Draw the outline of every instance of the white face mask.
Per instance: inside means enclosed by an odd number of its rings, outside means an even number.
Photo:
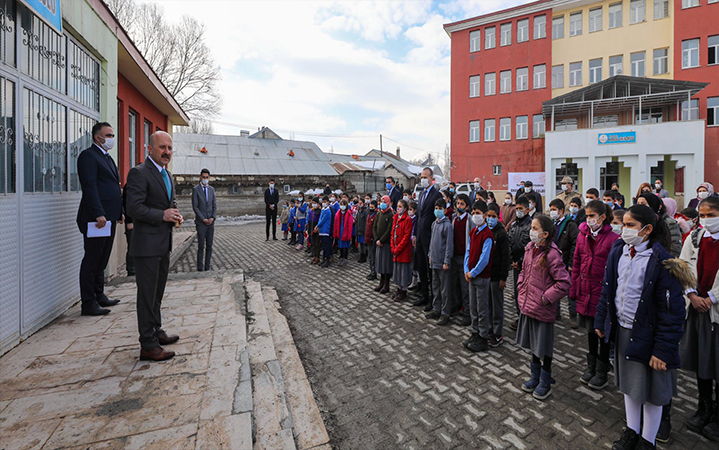
[[[703,191],[698,193],[698,198],[702,200],[707,198],[708,196],[709,198],[709,192],[707,191]]]
[[[409,196],[405,195],[403,196],[403,200],[408,202],[409,200]]]
[[[506,198],[505,200],[505,204],[507,205],[511,205],[512,201],[510,198]]]
[[[557,210],[550,210],[550,212],[549,214],[551,219],[554,220],[558,219],[559,218],[559,214]]]
[[[640,236],[637,234],[645,228],[643,228],[640,230],[625,228],[622,231],[621,236],[625,243],[631,246],[635,247],[641,244],[646,236]]]
[[[561,185],[562,192],[563,191],[568,191],[569,189],[570,188],[566,185]]]
[[[413,210],[409,210],[407,214],[411,218],[415,216],[415,212]]]
[[[621,235],[622,234],[623,226],[624,225],[618,224],[611,224],[612,230],[615,233],[619,235]]]
[[[516,211],[516,217],[520,219],[524,217],[525,216],[525,212],[523,211],[518,211],[520,210]]]
[[[538,245],[542,240],[543,239],[539,237],[539,232],[531,229],[529,233],[531,241],[536,245]]]
[[[481,186],[480,183],[474,183],[474,188],[475,190],[479,190]]]
[[[535,210],[536,206],[532,203],[530,201],[529,206],[529,210],[530,212]]]
[[[428,178],[422,178],[421,181],[421,186],[424,188],[428,187],[430,183]]]
[[[483,214],[475,214],[473,215],[472,216],[472,220],[475,226],[479,226],[483,225],[485,220],[484,219]]]
[[[655,188],[658,190],[660,190],[662,187],[662,185],[660,184],[655,184]]]
[[[201,179],[202,184],[205,186],[207,186],[208,185],[210,180],[208,179]]]
[[[104,150],[107,151],[111,150],[114,146],[114,138],[105,138],[105,142],[102,144],[101,145]]]
[[[269,184],[270,189],[274,189],[274,184]]]
[[[313,203],[312,206],[313,209],[315,209],[319,206],[318,205],[317,203]]]
[[[525,189],[526,192],[531,192],[533,188],[532,186],[526,186]]]
[[[347,206],[345,205],[341,205],[340,208],[342,211],[346,210],[347,208]]]
[[[573,214],[573,215],[578,213],[579,212],[579,208],[577,207],[570,207],[570,213]]]
[[[587,219],[587,224],[591,231],[594,231],[600,228],[601,226],[598,219]]]
[[[714,234],[719,232],[719,217],[715,217],[709,218],[700,219],[700,223],[702,227],[706,229],[709,233]]]
[[[591,201],[594,199],[590,199],[586,197],[584,199],[584,204],[586,205]]]

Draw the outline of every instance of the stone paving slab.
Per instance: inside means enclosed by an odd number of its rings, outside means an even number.
[[[79,304],[73,307],[52,323],[0,358],[0,449],[182,449],[253,448],[250,413],[236,414],[233,410],[234,397],[242,367],[241,351],[247,347],[245,318],[230,286],[245,281],[241,273],[208,273],[201,275],[171,275],[163,302],[163,328],[182,337],[177,344],[167,347],[178,352],[172,360],[158,363],[139,360],[134,283],[117,283],[107,288],[107,295],[122,300],[109,315],[101,317],[81,317]]]
[[[219,227],[215,232],[213,267],[220,270],[243,269],[246,276],[276,290],[325,423],[332,448],[347,449],[404,448],[541,448],[564,449],[609,448],[624,426],[623,397],[612,384],[605,391],[593,392],[578,382],[584,368],[586,333],[571,329],[567,319],[556,324],[553,394],[544,403],[518,389],[529,373],[529,354],[515,345],[515,333],[505,326],[505,345],[476,356],[460,345],[470,333],[455,321],[448,327],[438,327],[424,319],[422,312],[406,303],[398,304],[372,290],[376,283],[366,281],[367,264],[358,264],[353,254],[347,266],[322,269],[309,264],[308,256],[291,248],[283,241],[264,241],[264,224]],[[696,387],[692,375],[679,371],[679,396],[674,400],[672,441],[658,448],[685,449],[717,449],[715,444],[686,429],[683,422],[696,409]],[[196,244],[192,245],[172,269],[176,272],[192,272]],[[510,289],[505,290],[506,325],[516,318]]]

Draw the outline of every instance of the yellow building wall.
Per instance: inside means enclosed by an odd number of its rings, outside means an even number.
[[[630,25],[630,0],[623,0],[622,27],[609,29],[609,6],[619,2],[615,0],[588,3],[584,6],[572,8],[561,11],[554,10],[553,18],[564,16],[564,38],[552,40],[552,66],[564,65],[564,88],[553,89],[552,96],[556,97],[566,93],[589,85],[589,61],[602,57],[602,79],[609,78],[609,57],[623,55],[622,75],[631,75],[630,53],[645,51],[645,77],[669,79],[673,78],[673,1],[670,1],[669,16],[662,19],[654,20],[654,0],[646,0],[645,21]],[[653,73],[653,50],[668,47],[668,73],[656,76]],[[602,30],[589,33],[589,11],[602,5]],[[569,87],[569,64],[582,61],[582,85]],[[569,37],[570,15],[582,10],[582,35]],[[548,82],[551,82],[551,70],[547,70]],[[548,26],[548,32],[552,29]]]

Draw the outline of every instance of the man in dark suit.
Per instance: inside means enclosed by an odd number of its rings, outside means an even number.
[[[277,240],[276,236],[277,216],[277,206],[279,202],[279,193],[276,188],[274,179],[269,179],[269,188],[264,191],[264,199],[266,206],[266,241],[269,241],[270,231],[270,224],[272,227],[273,240]]]
[[[130,254],[135,260],[137,292],[137,311],[141,348],[140,359],[158,361],[174,358],[175,352],[163,350],[162,346],[176,343],[180,336],[169,336],[161,327],[161,303],[164,293],[169,267],[170,254],[172,243],[172,229],[176,223],[182,223],[182,217],[175,207],[175,193],[172,176],[166,168],[172,157],[173,144],[170,135],[165,132],[157,131],[150,136],[148,145],[149,157],[141,164],[130,170],[126,185],[128,214],[133,217],[134,227],[130,250]]]
[[[113,245],[117,223],[123,223],[122,193],[121,195],[119,171],[108,151],[112,149],[114,144],[114,131],[109,123],[103,122],[94,125],[92,129],[93,145],[79,154],[77,162],[78,175],[82,190],[82,196],[77,215],[77,224],[84,238],[84,256],[81,263],[79,279],[82,305],[81,314],[94,316],[107,314],[111,311],[102,307],[117,305],[118,300],[109,300],[104,293],[104,272],[109,260]],[[89,222],[97,222],[93,226],[99,228],[110,227],[110,236],[88,238],[88,226]]]
[[[215,191],[213,187],[209,185],[210,177],[210,171],[205,168],[200,171],[201,183],[193,189],[192,198],[192,203],[195,214],[195,222],[198,235],[198,242],[197,265],[198,271],[206,271],[210,270],[210,263],[212,254],[212,250],[214,231],[214,223],[216,216],[216,202]]]
[[[434,210],[434,206],[437,200],[441,198],[441,195],[434,183],[433,170],[427,166],[421,173],[421,184],[424,189],[418,196],[418,206],[417,219],[413,239],[416,249],[415,255],[416,259],[416,266],[419,273],[420,283],[420,298],[412,304],[415,306],[425,306],[425,310],[430,311],[432,306],[430,295],[431,272],[429,270],[428,254],[431,238],[431,228],[432,224],[435,219]]]
[[[393,209],[397,209],[397,203],[403,196],[402,192],[396,185],[396,183],[393,177],[387,177],[386,180],[387,194],[391,200]]]

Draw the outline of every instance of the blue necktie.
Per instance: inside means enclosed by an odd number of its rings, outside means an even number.
[[[171,199],[172,186],[171,181],[167,172],[165,168],[164,167],[161,171],[162,176],[164,180],[167,191],[168,197],[168,199]]]

